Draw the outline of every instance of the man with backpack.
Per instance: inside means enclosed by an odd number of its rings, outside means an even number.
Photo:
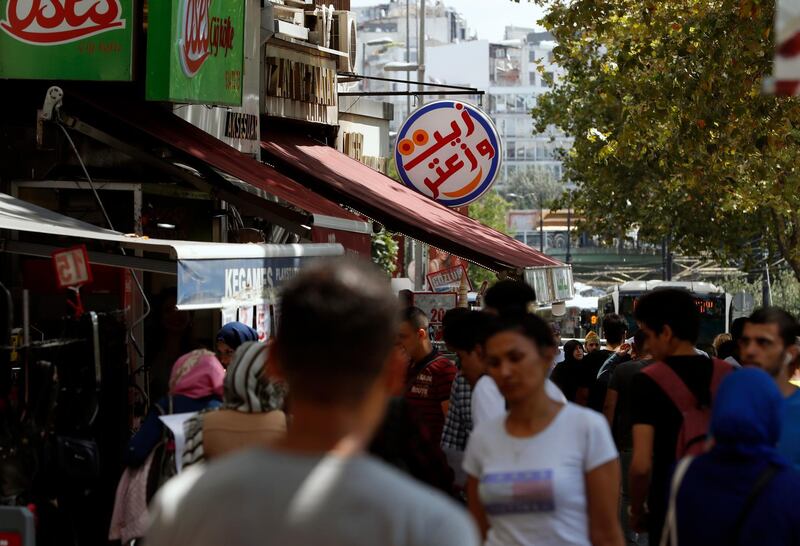
[[[633,454],[629,475],[631,500],[630,523],[635,530],[649,532],[651,544],[659,544],[667,506],[670,473],[676,461],[686,455],[703,452],[711,414],[711,406],[719,383],[732,369],[731,365],[717,359],[712,360],[695,352],[695,343],[699,334],[700,318],[694,299],[687,291],[676,289],[662,289],[648,293],[639,300],[634,314],[640,328],[644,332],[646,346],[656,362],[643,370],[633,378],[632,392]]]

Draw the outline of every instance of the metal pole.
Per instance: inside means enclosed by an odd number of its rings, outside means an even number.
[[[406,0],[406,49],[405,62],[410,64],[410,0]],[[406,118],[410,113],[411,105],[410,84],[407,80],[411,79],[407,77],[410,75],[406,72],[406,92],[408,93],[406,97]]]
[[[367,70],[366,47],[366,40],[362,44],[362,74],[366,74]],[[362,79],[362,88],[364,91],[368,90],[369,81],[365,79]]]
[[[667,238],[667,272],[666,270],[667,276],[667,281],[672,281],[673,267],[673,254],[671,248],[671,234]]]
[[[661,251],[662,255],[662,281],[667,281],[667,254],[666,241],[666,237],[662,239]]]
[[[418,88],[419,92],[424,92],[424,77],[425,73],[424,60],[425,18],[425,0],[420,0],[420,8],[418,12],[419,25],[418,32],[418,53],[417,57],[418,71]],[[423,289],[425,281],[425,270],[427,266],[427,254],[425,245],[418,240],[415,245],[415,288],[419,291]]]
[[[571,203],[568,204],[567,221],[567,230],[566,253],[566,263],[570,265],[572,260],[571,251]]]
[[[425,23],[426,15],[425,0],[420,0],[419,26],[418,49],[418,57],[417,61],[418,67],[418,87],[419,91],[424,91],[425,69]]]
[[[772,305],[771,288],[771,282],[769,268],[769,255],[767,251],[764,251],[764,272],[762,284],[762,293],[763,307],[768,307]]]
[[[540,252],[544,254],[544,241],[545,243],[544,237],[543,214],[543,195],[539,194],[540,222]]]

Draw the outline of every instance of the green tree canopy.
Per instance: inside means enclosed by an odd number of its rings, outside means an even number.
[[[479,200],[469,206],[469,216],[479,222],[504,234],[508,234],[507,223],[507,217],[508,213],[511,208],[511,204],[507,201],[496,191],[492,190],[486,194]],[[474,288],[479,289],[481,284],[486,280],[491,282],[496,280],[496,275],[492,272],[479,266],[474,265],[470,265],[469,270],[469,276]]]
[[[800,182],[797,159],[800,153],[800,108],[796,100],[762,95],[761,80],[770,74],[774,47],[772,33],[774,0],[551,0],[543,24],[557,38],[553,61],[566,68],[567,73],[538,103],[533,115],[539,131],[553,123],[576,139],[565,159],[565,177],[578,184],[574,205],[600,235],[611,237],[631,227],[639,227],[640,237],[655,242],[669,235],[680,252],[707,253],[724,260],[747,258],[750,250],[746,242],[761,238],[784,257],[800,278]]]
[[[502,187],[498,189],[498,193],[511,203],[514,208],[521,209],[534,209],[540,207],[540,199],[542,199],[543,208],[549,208],[551,203],[563,196],[564,186],[550,171],[542,168],[528,167],[518,169],[509,175]]]

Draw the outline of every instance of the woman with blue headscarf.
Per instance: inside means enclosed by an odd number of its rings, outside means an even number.
[[[258,341],[258,334],[256,330],[245,324],[240,322],[231,322],[226,324],[221,328],[216,337],[216,355],[220,362],[226,369],[230,364],[236,349],[244,343]]]
[[[709,452],[694,459],[683,459],[676,467],[666,525],[661,545],[681,546],[735,545],[800,545],[800,518],[797,513],[800,502],[800,474],[778,454],[776,446],[780,437],[784,401],[773,379],[760,369],[745,369],[729,375],[722,383],[715,398],[710,430],[714,445]]]

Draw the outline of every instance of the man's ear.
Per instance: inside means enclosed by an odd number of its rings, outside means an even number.
[[[277,357],[276,342],[272,341],[267,343],[267,362],[265,367],[268,371],[270,378],[276,381],[286,381],[286,375],[284,366]]]
[[[663,336],[668,337],[666,338],[671,339],[675,336],[673,336],[673,331],[670,325],[666,324],[665,323],[662,327],[661,331],[656,333],[656,335],[660,337]]]
[[[419,328],[417,332],[419,339],[423,339],[427,338],[428,334],[427,330],[423,328]]]
[[[476,355],[478,358],[483,359],[485,358],[485,351],[484,347],[480,344],[479,344],[474,347],[473,351]]]
[[[787,349],[787,353],[792,356],[790,362],[793,362],[797,360],[798,356],[800,356],[800,347],[796,344],[791,344]]]

